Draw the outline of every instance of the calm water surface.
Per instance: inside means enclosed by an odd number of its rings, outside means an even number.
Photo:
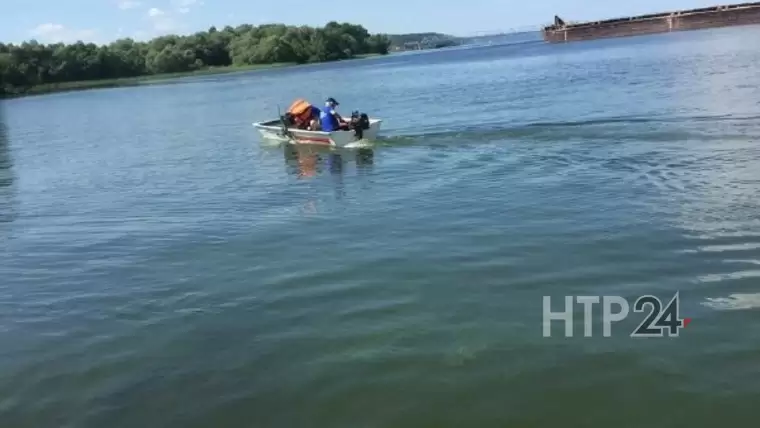
[[[552,46],[536,43],[462,49],[190,80],[175,84],[58,94],[3,102],[0,123],[0,427],[373,427],[512,426],[645,427],[755,426],[760,393],[760,74],[759,28],[741,28]],[[250,123],[268,118],[302,95],[317,103],[329,95],[340,99],[343,113],[356,109],[384,118],[383,139],[359,151],[329,153],[263,144]],[[542,336],[542,297],[551,296],[558,311],[564,295],[655,295],[665,300],[680,292],[681,316],[693,319],[677,338],[633,339],[628,335],[647,314],[634,312],[605,339],[598,321],[592,338],[583,337],[582,307],[576,307],[574,338],[564,338],[562,325],[555,322],[552,338]]]

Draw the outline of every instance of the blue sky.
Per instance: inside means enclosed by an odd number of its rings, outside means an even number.
[[[567,20],[585,20],[715,5],[716,0],[635,0],[626,2],[607,0],[388,0],[330,1],[330,7],[321,6],[319,2],[254,0],[2,0],[0,19],[0,41],[17,43],[25,40],[36,39],[42,42],[71,42],[79,39],[101,43],[106,43],[121,37],[130,37],[142,40],[169,33],[187,33],[216,26],[278,22],[299,25],[322,25],[331,20],[362,24],[372,32],[392,33],[434,31],[457,35],[473,35],[519,29],[535,28],[551,21],[556,13]]]

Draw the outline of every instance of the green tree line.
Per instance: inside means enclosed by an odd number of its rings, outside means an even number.
[[[418,42],[423,49],[433,49],[459,45],[461,44],[462,39],[452,36],[440,33],[434,33],[429,32],[425,33],[414,33],[390,35],[388,36],[390,43],[390,49],[397,50],[402,50],[407,48],[409,44],[418,44]]]
[[[349,59],[359,55],[388,53],[390,41],[386,35],[370,34],[363,26],[346,23],[331,22],[321,28],[272,24],[259,26],[243,25],[233,28],[229,26],[220,31],[215,28],[185,36],[172,35],[162,36],[146,42],[138,42],[131,39],[119,39],[107,45],[80,42],[72,44],[46,44],[30,41],[17,45],[0,43],[0,96],[22,92],[38,85],[106,79],[128,78],[166,73],[190,72],[211,67],[241,66],[261,64],[290,63],[301,64]]]

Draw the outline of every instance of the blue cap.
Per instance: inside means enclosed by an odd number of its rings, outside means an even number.
[[[326,102],[336,104],[334,105],[339,105],[340,103],[336,100],[333,98],[331,97],[327,99]]]

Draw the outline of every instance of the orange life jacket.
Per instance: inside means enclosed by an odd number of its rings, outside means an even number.
[[[303,99],[299,99],[292,103],[288,111],[293,117],[295,121],[298,126],[308,125],[310,121],[312,113],[311,104]]]

